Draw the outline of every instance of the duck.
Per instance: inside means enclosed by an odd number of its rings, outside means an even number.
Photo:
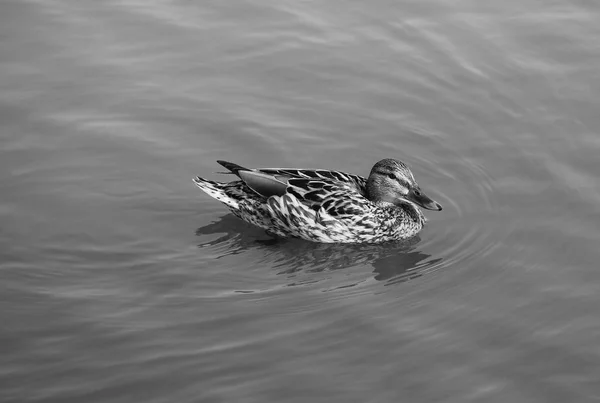
[[[231,162],[216,160],[229,171],[220,173],[236,175],[236,180],[228,182],[218,182],[198,177],[194,178],[195,184],[208,195],[226,205],[235,216],[266,231],[270,235],[283,238],[300,238],[307,241],[323,243],[379,243],[408,240],[419,233],[427,221],[420,208],[441,212],[442,206],[423,192],[406,164],[396,159],[387,158],[379,161],[373,166],[368,177],[337,171],[321,169],[277,168],[246,168]]]

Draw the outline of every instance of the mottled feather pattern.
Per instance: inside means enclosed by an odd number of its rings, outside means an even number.
[[[237,182],[227,183],[221,183],[205,179],[200,177],[196,177],[193,182],[202,190],[212,197],[220,201],[225,204],[229,207],[233,209],[238,209],[238,201],[244,197],[243,193],[239,192],[237,195],[233,194],[227,194],[226,189],[231,189],[231,184]]]
[[[258,171],[273,175],[282,175],[296,178],[315,179],[322,179],[328,181],[334,181],[340,183],[344,183],[354,187],[362,194],[364,195],[366,190],[366,179],[360,176],[337,171],[334,171],[319,169],[312,170],[308,169],[274,168],[262,168]]]
[[[265,229],[270,229],[270,220],[268,211],[264,204],[265,199],[256,194],[242,181],[237,181],[226,183],[221,183],[204,179],[199,176],[193,180],[197,186],[211,196],[227,205],[234,215],[252,224]]]
[[[301,201],[315,210],[323,209],[333,216],[360,214],[367,211],[363,210],[372,204],[372,203],[362,195],[356,187],[354,183],[350,184],[346,182],[336,182],[329,180],[289,179],[287,191]]]
[[[225,183],[221,183],[199,178],[195,178],[196,185],[211,196],[227,205],[237,217],[281,237],[291,236],[311,241],[330,243],[361,243],[393,241],[408,238],[420,231],[424,223],[424,217],[418,208],[411,206],[402,208],[390,203],[374,203],[366,197],[366,179],[360,176],[335,171],[281,168],[261,168],[256,171],[282,178],[288,182],[285,194],[266,197],[255,192],[241,180]]]

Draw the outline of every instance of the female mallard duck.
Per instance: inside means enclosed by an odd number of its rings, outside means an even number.
[[[407,239],[418,233],[422,228],[426,220],[418,206],[431,210],[442,210],[442,206],[422,193],[409,168],[403,163],[394,159],[383,159],[374,165],[368,178],[336,171],[280,168],[268,168],[250,169],[225,161],[216,161],[241,179],[233,182],[220,183],[198,177],[194,179],[197,186],[209,195],[227,205],[236,216],[281,237],[296,237],[315,242],[334,243],[377,243]]]

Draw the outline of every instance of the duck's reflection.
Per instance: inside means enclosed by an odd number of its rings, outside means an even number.
[[[221,256],[238,254],[246,250],[262,249],[271,265],[279,270],[278,274],[289,274],[301,271],[308,272],[319,272],[327,270],[338,270],[361,265],[372,265],[375,280],[393,283],[402,282],[420,277],[442,259],[431,259],[431,256],[415,249],[420,240],[418,236],[401,243],[389,243],[376,245],[366,244],[322,244],[293,239],[272,238],[263,231],[240,220],[231,214],[227,214],[217,221],[197,229],[196,236],[223,234],[218,238],[199,245],[199,247],[216,247],[222,250]]]

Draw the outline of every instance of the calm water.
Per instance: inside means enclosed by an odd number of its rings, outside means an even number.
[[[590,2],[442,0],[396,1],[278,1],[4,0],[0,5],[0,396],[2,402],[492,402],[590,402],[600,400],[600,21],[600,5]],[[273,242],[261,231],[244,224],[196,188],[191,179],[197,175],[217,178],[217,158],[252,166],[318,167],[367,174],[373,163],[388,156],[410,163],[423,189],[444,206],[443,212],[427,212],[429,224],[416,240],[405,245],[357,246],[311,244],[299,241]]]

